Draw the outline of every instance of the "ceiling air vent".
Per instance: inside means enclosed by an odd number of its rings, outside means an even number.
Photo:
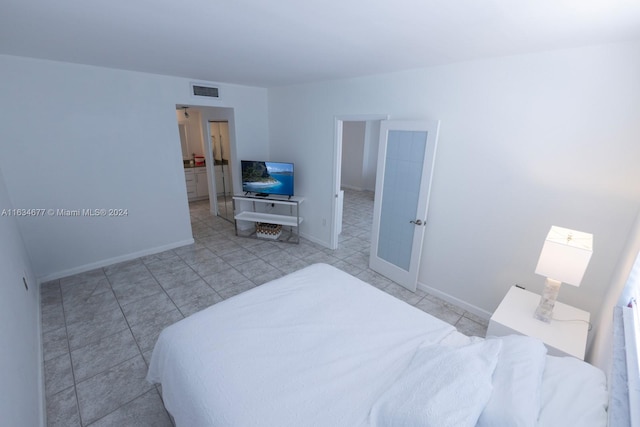
[[[194,96],[198,96],[214,98],[219,98],[219,88],[215,87],[192,84],[192,93]]]

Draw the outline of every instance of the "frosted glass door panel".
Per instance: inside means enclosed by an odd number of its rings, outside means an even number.
[[[379,150],[374,205],[374,211],[369,266],[375,271],[412,291],[416,290],[418,274],[422,259],[421,255],[426,226],[430,189],[434,167],[439,121],[381,121]]]
[[[380,227],[377,251],[378,257],[404,270],[409,271],[414,239],[415,225],[410,222],[416,220],[415,216],[418,209],[418,200],[420,192],[428,131],[413,131],[391,130],[388,132],[387,149],[385,161],[380,218]]]

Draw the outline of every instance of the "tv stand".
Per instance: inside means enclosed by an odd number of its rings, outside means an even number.
[[[271,195],[263,196],[246,194],[233,196],[235,232],[238,237],[252,237],[262,239],[295,243],[299,243],[299,227],[303,220],[298,209],[305,198],[298,196],[279,196]],[[280,225],[282,229],[278,236],[260,234],[257,223],[263,223]]]
[[[286,200],[290,200],[295,196],[288,195],[290,196],[284,196],[272,195],[268,193],[257,193],[245,192],[244,196],[249,198],[252,197],[263,198],[274,197],[279,199],[281,197],[285,197],[288,199]]]

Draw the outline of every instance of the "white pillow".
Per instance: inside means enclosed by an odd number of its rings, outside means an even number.
[[[600,369],[572,357],[559,357],[547,356],[542,387],[542,405],[538,422],[539,427],[562,427],[569,426],[592,427],[602,427],[607,425],[607,415],[608,395],[605,375]]]
[[[409,366],[392,386],[373,405],[370,415],[371,426],[410,427],[473,427],[491,394],[491,380],[501,346],[501,342],[496,340],[489,340],[460,347],[433,345],[419,348]]]
[[[525,336],[512,335],[498,338],[488,338],[487,341],[502,341],[502,348],[493,377],[493,392],[489,401],[478,421],[477,427],[532,427],[536,426],[540,408],[542,379],[545,366],[546,347],[540,340]]]

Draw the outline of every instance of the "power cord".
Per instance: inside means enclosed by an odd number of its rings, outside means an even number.
[[[583,319],[559,319],[554,317],[552,318],[554,321],[567,322],[572,322],[579,321],[587,323],[589,327],[588,326],[588,331],[590,331],[592,330],[592,326],[591,322],[588,321]]]

